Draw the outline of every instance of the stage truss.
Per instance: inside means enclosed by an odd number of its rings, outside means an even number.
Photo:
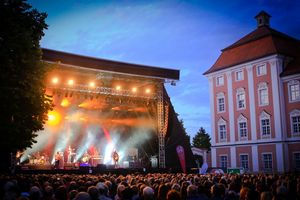
[[[143,99],[145,101],[156,101],[157,111],[157,127],[159,150],[158,154],[159,168],[166,168],[165,159],[165,137],[167,132],[168,124],[169,110],[169,106],[168,102],[164,98],[164,83],[165,82],[161,81],[156,82],[156,93],[151,95],[145,95],[135,94],[128,90],[118,90],[114,88],[101,86],[101,87],[90,88],[88,85],[80,84],[76,84],[71,87],[61,87],[47,86],[47,88],[53,91],[52,95],[58,94],[63,95],[64,93],[68,93],[68,95],[73,95],[78,94],[87,95],[87,97],[93,98],[98,95],[105,95],[117,97],[127,97]]]

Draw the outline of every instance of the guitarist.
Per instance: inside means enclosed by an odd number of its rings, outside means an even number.
[[[114,162],[115,166],[115,168],[118,166],[119,156],[116,150],[114,150],[112,154],[112,158]]]

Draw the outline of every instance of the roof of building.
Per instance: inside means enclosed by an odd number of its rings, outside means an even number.
[[[291,57],[292,61],[285,67],[281,75],[289,75],[292,73],[300,73],[300,41],[285,34],[275,30],[271,28],[267,25],[259,25],[257,29],[248,34],[236,42],[222,50],[221,54],[211,68],[203,74],[208,74],[240,64],[261,58],[272,55],[278,54]]]
[[[142,65],[122,62],[109,60],[98,58],[91,57],[64,52],[43,48],[42,51],[43,52],[42,59],[49,62],[58,62],[64,64],[78,66],[85,68],[107,71],[115,73],[122,73],[131,75],[135,75],[155,78],[164,79],[179,80],[180,71],[179,70],[163,68]]]

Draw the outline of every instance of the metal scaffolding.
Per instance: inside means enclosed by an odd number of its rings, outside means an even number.
[[[168,123],[168,116],[169,108],[168,104],[164,101],[163,84],[160,84],[158,88],[157,94],[157,112],[158,126],[159,154],[159,168],[164,168],[166,167],[165,162],[165,136],[167,131]]]

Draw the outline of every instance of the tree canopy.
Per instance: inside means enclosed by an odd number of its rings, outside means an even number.
[[[29,147],[37,141],[33,139],[37,136],[36,132],[43,129],[43,125],[47,119],[47,113],[52,107],[52,103],[50,97],[45,95],[45,78],[49,66],[44,64],[41,60],[42,54],[39,43],[47,26],[45,22],[46,13],[41,13],[35,9],[32,9],[30,5],[23,0],[5,0],[0,2],[0,17],[1,21],[0,30],[0,100],[0,111],[1,115],[0,120],[0,149],[1,153],[6,152],[15,152]]]
[[[201,126],[199,130],[193,138],[192,145],[193,146],[199,148],[205,148],[209,150],[210,150],[211,146],[211,145],[210,141],[211,139],[208,133],[206,133],[206,130],[202,127]]]

